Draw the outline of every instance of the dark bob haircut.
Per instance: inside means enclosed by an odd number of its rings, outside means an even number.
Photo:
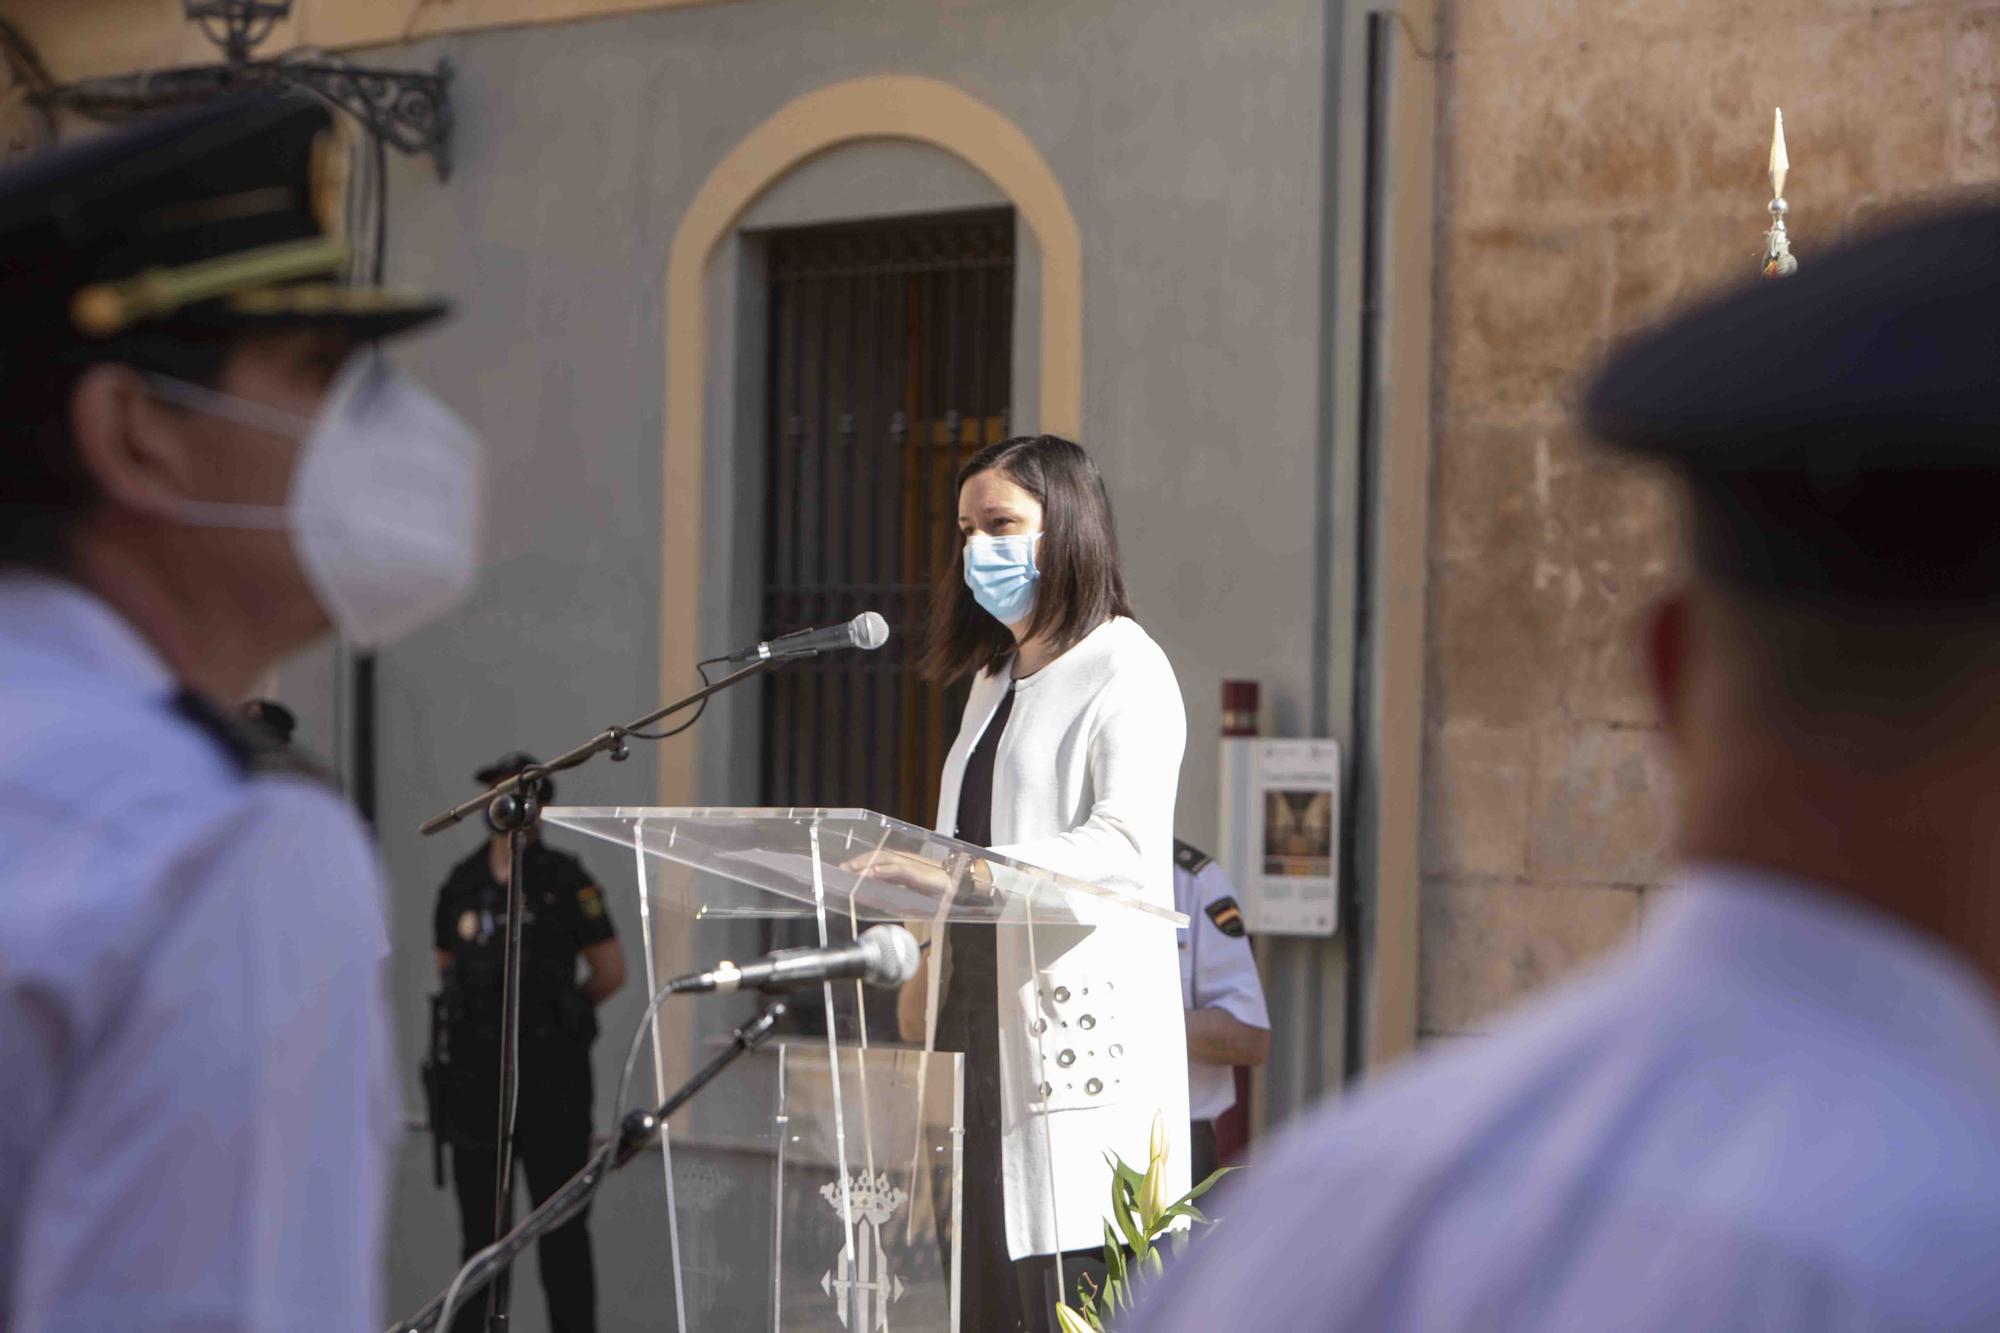
[[[953,499],[973,476],[994,470],[1029,493],[1043,507],[1043,533],[1035,554],[1040,578],[1024,639],[1045,638],[1058,653],[1066,651],[1111,617],[1132,617],[1121,567],[1111,507],[1102,476],[1082,447],[1058,436],[1044,435],[1008,439],[980,450],[958,470]],[[978,670],[999,670],[1017,649],[1012,631],[980,607],[965,581],[962,542],[958,558],[948,567],[933,598],[922,670],[933,680],[951,682]]]

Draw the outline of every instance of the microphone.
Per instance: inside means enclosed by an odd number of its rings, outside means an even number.
[[[821,652],[849,648],[873,650],[882,646],[891,635],[885,618],[876,612],[867,610],[841,625],[792,632],[731,654],[726,661],[736,663],[816,655]]]
[[[670,984],[674,993],[722,993],[751,989],[767,992],[790,990],[834,980],[858,979],[872,986],[891,987],[906,983],[917,971],[920,949],[913,935],[901,925],[881,924],[864,931],[853,943],[819,948],[801,948],[776,951],[756,962],[741,966],[726,960],[710,971],[689,975]]]

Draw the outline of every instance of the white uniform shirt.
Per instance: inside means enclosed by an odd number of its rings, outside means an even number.
[[[2000,1329],[2000,1008],[1988,987],[1950,953],[1895,924],[1807,888],[1737,871],[1696,870],[1623,960],[1537,1004],[1493,1037],[1464,1042],[1303,1123],[1217,1193],[1222,1224],[1167,1274],[1131,1327],[1158,1333],[1256,1326],[1294,1330],[1773,1330],[1785,1332]]]
[[[382,1218],[394,1119],[382,975],[387,949],[379,866],[358,823],[336,794],[300,778],[244,778],[210,739],[168,709],[175,685],[148,645],[96,599],[51,578],[0,573],[0,1158],[0,1328],[10,1333],[109,1329],[215,1333],[237,1330],[378,1330],[382,1325]]]
[[[1185,844],[1177,844],[1174,880],[1176,908],[1190,920],[1178,933],[1183,1009],[1219,1008],[1246,1025],[1268,1030],[1270,1023],[1252,949],[1243,931],[1241,910],[1233,888],[1217,864]],[[1213,1120],[1236,1104],[1235,1077],[1232,1067],[1189,1061],[1189,1110],[1192,1121]]]
[[[997,925],[995,942],[1005,1213],[1011,1258],[1100,1246],[1112,1178],[1105,1151],[1144,1166],[1154,1115],[1164,1115],[1169,1139],[1168,1192],[1173,1197],[1187,1190],[1186,1048],[1170,923],[1122,909],[1099,913],[1095,897],[1074,903],[1086,925]],[[1160,648],[1130,619],[1114,617],[1032,676],[1018,682],[983,672],[974,679],[958,736],[944,763],[937,828],[953,829],[967,760],[1012,683],[1015,702],[996,751],[992,803],[994,851],[1143,899],[1163,909],[1171,905],[1173,809],[1185,736],[1185,712],[1172,668]]]

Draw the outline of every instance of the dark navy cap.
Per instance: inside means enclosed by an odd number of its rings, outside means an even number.
[[[41,357],[114,346],[119,338],[178,326],[235,329],[311,324],[340,326],[365,339],[395,333],[438,318],[448,307],[435,295],[388,291],[346,283],[349,148],[331,111],[302,94],[262,94],[229,98],[159,116],[32,156],[0,174],[0,305],[8,310],[0,353]]]
[[[1585,423],[1599,439],[1629,454],[1662,462],[1686,480],[1693,507],[1695,558],[1704,570],[1774,595],[1880,608],[2000,604],[2000,209],[1983,207],[1934,216],[1880,231],[1802,265],[1795,275],[1775,281],[1752,281],[1633,340],[1613,355],[1586,394]]]
[[[480,769],[473,777],[483,787],[491,787],[516,775],[539,762],[530,753],[517,751],[504,755],[492,763]],[[555,789],[552,779],[545,776],[538,783],[537,798],[545,805],[552,801]]]

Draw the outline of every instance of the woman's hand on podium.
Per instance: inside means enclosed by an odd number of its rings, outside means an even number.
[[[993,888],[992,870],[985,861],[954,852],[941,863],[921,856],[890,850],[881,850],[849,859],[841,864],[843,869],[866,878],[943,897],[967,881],[978,892],[991,893]]]
[[[945,866],[925,858],[897,851],[881,850],[846,860],[842,865],[843,869],[858,875],[885,883],[942,896],[952,890],[953,878]]]

